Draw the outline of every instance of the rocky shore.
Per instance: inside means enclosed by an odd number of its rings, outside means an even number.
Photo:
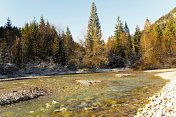
[[[0,105],[6,105],[16,103],[23,101],[25,101],[36,98],[41,97],[39,96],[44,96],[46,93],[46,91],[40,88],[36,87],[33,89],[27,90],[15,91],[11,92],[13,93],[2,94],[0,97]]]
[[[0,82],[8,81],[19,80],[27,79],[42,78],[40,77],[44,78],[45,76],[45,78],[53,76],[62,75],[79,74],[96,73],[101,73],[110,71],[114,71],[119,72],[128,70],[128,68],[123,68],[107,69],[98,69],[94,71],[92,71],[85,69],[80,69],[76,71],[72,71],[63,69],[63,70],[61,69],[57,71],[52,71],[51,69],[51,71],[48,69],[46,67],[44,71],[43,71],[38,68],[29,68],[29,69],[25,71],[26,70],[20,70],[12,74],[1,75],[3,74],[1,70],[1,67],[0,69]],[[9,70],[8,67],[7,69]],[[8,73],[7,71],[6,73]],[[46,70],[48,71],[45,71]]]
[[[155,76],[159,76],[167,80],[170,80],[169,83],[164,86],[159,93],[157,93],[151,97],[149,99],[150,103],[148,104],[143,108],[138,109],[138,111],[135,117],[163,117],[161,116],[168,117],[176,117],[176,73],[175,69],[174,69],[169,72],[155,74],[157,75]]]

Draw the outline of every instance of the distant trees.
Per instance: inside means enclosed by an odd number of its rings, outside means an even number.
[[[167,51],[166,49],[168,57],[172,57],[175,56],[175,52],[176,48],[175,49],[176,44],[175,46],[176,38],[176,26],[175,28],[176,25],[174,21],[175,20],[169,19],[168,24],[167,22],[166,27],[164,33],[164,37],[166,41]]]
[[[176,64],[175,59],[176,61],[176,45],[175,40],[176,42],[175,31],[176,27],[175,29],[176,24],[174,20],[175,19],[169,19],[165,26],[163,28],[163,25],[157,25],[155,24],[151,25],[151,24],[147,18],[144,29],[142,32],[141,42],[140,42],[142,49],[141,53],[142,52],[140,60],[140,65],[138,63],[138,68],[140,67],[140,69],[151,69],[165,67],[172,66]]]
[[[176,20],[172,17],[168,19],[169,16],[163,19],[167,19],[162,25],[163,17],[160,21],[152,24],[147,18],[145,22],[144,30],[140,30],[138,26],[136,27],[134,35],[130,35],[130,31],[126,21],[124,24],[118,16],[117,21],[115,26],[114,35],[109,37],[106,44],[102,38],[102,32],[100,24],[96,6],[94,2],[93,2],[91,7],[90,16],[88,23],[87,32],[84,44],[81,44],[74,41],[69,27],[67,27],[65,31],[57,32],[55,27],[53,26],[41,16],[39,23],[35,19],[30,23],[26,23],[23,28],[18,28],[12,25],[12,23],[8,17],[6,24],[0,27],[0,63],[9,63],[14,64],[20,68],[25,68],[25,64],[27,64],[32,61],[53,61],[57,64],[61,65],[70,69],[75,70],[81,68],[95,69],[102,68],[131,67],[139,69],[150,69],[168,67],[176,67]]]
[[[63,66],[68,65],[67,63],[71,60],[74,55],[75,45],[76,42],[74,42],[70,31],[68,27],[66,33],[62,32],[62,34],[58,34],[54,26],[51,26],[48,21],[46,23],[42,15],[39,25],[35,19],[29,24],[27,22],[25,25],[21,30],[17,28],[12,26],[10,19],[8,18],[7,22],[5,26],[0,28],[0,62],[3,63],[10,63],[15,64],[19,67],[24,67],[24,63],[25,64],[31,61],[48,61],[52,58],[56,64],[57,63],[63,65]]]
[[[125,64],[128,64],[131,59],[132,61],[133,56],[132,43],[132,38],[131,38],[129,29],[127,24],[125,21],[125,26],[123,26],[123,24],[120,19],[120,17],[118,17],[116,26],[115,27],[114,36],[109,37],[109,38],[106,44],[106,49],[108,49],[107,54],[108,59],[109,67],[125,67]]]
[[[164,51],[166,50],[165,46],[165,42],[163,38],[163,32],[161,28],[157,25],[154,30],[154,34],[156,41],[155,39],[154,51],[153,49],[155,59],[162,65],[160,66],[164,66],[166,59],[165,61],[165,56],[164,56],[166,52]],[[163,51],[160,50],[165,50]]]
[[[1,47],[0,50],[1,51],[0,54],[0,61],[5,62],[14,63],[14,59],[15,60],[13,52],[14,46],[13,46],[15,42],[17,36],[18,38],[20,35],[20,29],[19,29],[16,27],[12,26],[11,20],[8,17],[7,22],[5,25],[6,26],[1,27],[0,36]]]

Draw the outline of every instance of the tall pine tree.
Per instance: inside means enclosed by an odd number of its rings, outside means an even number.
[[[93,37],[94,35],[101,36],[101,27],[99,22],[99,18],[97,13],[97,9],[95,3],[93,2],[91,7],[91,11],[89,20],[87,34],[86,42],[86,46],[88,49],[89,47],[92,52],[93,48],[93,45],[94,41]],[[97,34],[94,34],[95,33]]]
[[[117,22],[114,33],[115,33],[114,36],[115,43],[114,41],[115,45],[114,43],[114,53],[118,56],[124,56],[124,53],[122,47],[122,37],[124,30],[123,25],[121,21],[119,15],[117,21]]]
[[[99,18],[97,13],[97,9],[95,4],[93,1],[91,8],[90,16],[88,26],[87,35],[85,44],[86,48],[86,54],[83,61],[84,61],[85,66],[91,69],[93,68],[97,68],[101,67],[105,60],[103,56],[104,52],[104,41],[100,38],[102,38],[101,29],[100,23],[99,22]]]
[[[134,41],[133,39],[133,44],[135,55],[137,59],[140,59],[141,55],[141,48],[140,44],[141,38],[142,35],[140,30],[137,24],[136,28],[135,33],[133,37]]]

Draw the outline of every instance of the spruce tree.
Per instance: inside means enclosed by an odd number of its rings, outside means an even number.
[[[59,63],[60,62],[59,59],[59,42],[61,39],[60,35],[58,35],[58,37],[54,39],[54,41],[52,47],[53,58],[55,63]]]
[[[68,57],[69,59],[72,54],[73,54],[74,44],[73,40],[70,29],[69,28],[68,26],[66,31],[64,43],[65,43],[65,50]]]
[[[45,22],[43,17],[42,15],[40,19],[40,23],[39,27],[40,29],[44,29],[45,27]]]
[[[27,63],[29,61],[30,57],[30,51],[29,51],[31,47],[30,42],[29,44],[30,40],[30,36],[28,32],[29,32],[29,25],[27,22],[24,27],[23,27],[21,31],[22,37],[21,36],[22,40],[21,38],[22,44],[22,56],[23,54],[22,58],[23,62],[21,63]]]
[[[63,66],[65,66],[67,62],[68,59],[67,58],[65,50],[64,41],[65,37],[65,33],[63,31],[62,33],[60,41],[59,39],[59,44],[58,57],[58,63],[62,65]]]
[[[13,48],[12,50],[13,45],[15,42],[17,35],[16,33],[15,35],[15,32],[16,28],[12,26],[12,25],[11,21],[8,17],[7,22],[5,26],[5,29],[3,30],[5,30],[3,35],[5,40],[7,44],[6,43],[8,52],[7,54],[7,58],[9,59],[5,60],[10,63],[13,63],[14,58],[13,53]]]
[[[100,38],[102,38],[101,29],[100,23],[99,22],[99,18],[97,12],[96,6],[94,2],[93,1],[91,8],[90,16],[88,26],[87,35],[85,43],[86,51],[86,55],[84,57],[83,62],[84,60],[84,65],[89,68],[91,69],[96,68],[98,68],[102,66],[102,64],[104,64],[105,59],[103,55],[104,55],[104,41]]]
[[[86,41],[86,46],[88,49],[89,47],[92,52],[94,40],[93,37],[95,35],[97,35],[97,37],[101,36],[101,27],[99,22],[99,18],[97,13],[97,9],[95,4],[93,1],[91,8],[90,16],[88,24],[87,36]]]
[[[9,57],[8,56],[8,52],[7,43],[2,41],[1,40],[0,47],[0,63],[4,63],[8,62]]]
[[[31,24],[30,24],[29,28],[29,32],[28,32],[30,36],[30,38],[29,42],[30,46],[29,50],[31,55],[30,56],[31,58],[35,58],[39,52],[38,47],[37,40],[37,36],[38,26],[35,20],[35,18]]]
[[[127,22],[125,22],[124,30],[125,36],[124,35],[125,39],[125,43],[126,41],[125,47],[126,51],[125,55],[126,53],[125,57],[126,56],[125,58],[129,60],[132,60],[133,56],[133,50],[132,43],[132,39],[130,35],[130,31],[128,27]]]
[[[12,23],[9,17],[7,20],[7,24],[6,22],[5,27],[7,29],[12,29]]]
[[[140,58],[141,54],[141,48],[140,44],[141,38],[142,35],[140,30],[137,24],[135,31],[134,37],[132,38],[134,38],[134,42],[133,43],[135,55],[137,58],[138,60]]]
[[[121,46],[122,42],[122,40],[121,39],[123,38],[121,38],[123,33],[124,32],[123,27],[123,25],[121,21],[119,15],[117,21],[117,22],[114,33],[115,33],[114,36],[115,43],[114,41],[115,45],[114,43],[114,53],[119,56],[121,56],[122,52],[121,53],[122,50],[122,46],[121,48],[122,44]]]
[[[130,33],[129,27],[128,26],[126,21],[125,24],[123,31],[124,29],[124,32],[129,33]]]

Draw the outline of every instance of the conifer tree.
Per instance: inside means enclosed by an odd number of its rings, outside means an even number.
[[[60,35],[58,35],[58,37],[54,39],[54,44],[53,42],[52,48],[53,58],[55,63],[59,63],[59,42],[61,39]]]
[[[63,66],[65,66],[67,62],[68,59],[67,58],[65,50],[64,41],[65,35],[63,31],[62,34],[60,41],[59,39],[59,44],[58,57],[58,61],[57,62]]]
[[[151,24],[150,20],[147,18],[145,22],[144,29],[144,30],[148,30],[150,28]]]
[[[8,52],[7,43],[3,41],[1,41],[0,46],[0,63],[4,63],[8,62],[9,57],[8,56]]]
[[[22,56],[23,54],[22,59],[23,62],[21,63],[27,63],[29,61],[30,57],[30,51],[29,51],[31,47],[30,38],[29,40],[30,36],[28,32],[29,32],[29,25],[27,22],[24,27],[24,29],[23,27],[21,31],[22,37],[21,36],[22,40],[21,38],[22,46]]]
[[[155,35],[156,41],[154,47],[154,55],[157,60],[163,65],[165,64],[163,63],[164,61],[165,50],[166,50],[164,46],[163,33],[160,27],[158,26],[156,26],[154,30],[155,30]],[[161,51],[162,50],[164,51]]]
[[[173,57],[174,56],[176,51],[174,50],[176,50],[175,45],[176,47],[175,43],[176,33],[173,19],[169,19],[168,23],[166,24],[166,28],[164,34],[164,35],[166,42],[167,53],[168,57]]]
[[[121,21],[119,15],[117,21],[117,22],[114,33],[115,33],[114,36],[115,43],[114,41],[115,45],[114,43],[114,53],[118,56],[122,56],[124,52],[121,51],[123,51],[122,46],[122,35],[124,31],[123,29],[123,25]]]
[[[117,22],[115,29],[113,39],[112,37],[113,42],[112,40],[113,46],[111,49],[108,54],[109,66],[112,67],[124,67],[128,60],[132,60],[133,57],[132,42],[130,34],[130,31],[126,22],[124,26],[123,25],[122,20],[121,22],[120,17],[118,17]],[[111,40],[108,40],[108,44],[110,41]]]
[[[14,57],[14,63],[20,68],[21,68],[23,63],[22,58],[23,60],[22,56],[23,57],[22,49],[22,45],[21,38],[17,38],[13,48],[15,50],[13,51]]]
[[[93,48],[93,45],[94,41],[93,37],[94,35],[101,36],[101,27],[99,22],[99,18],[97,13],[97,9],[95,3],[93,2],[91,7],[90,18],[89,17],[88,27],[86,41],[86,46],[88,49],[89,47],[92,52]],[[95,33],[96,31],[96,35]]]
[[[16,28],[11,26],[13,25],[12,24],[10,19],[8,17],[7,22],[4,29],[4,34],[3,35],[6,43],[6,47],[8,48],[6,48],[8,52],[7,53],[7,58],[6,56],[7,60],[6,61],[10,63],[13,63],[14,58],[13,53],[13,48],[12,50],[13,45],[15,42],[17,34],[15,34],[15,32]]]
[[[39,27],[41,30],[45,28],[45,21],[42,15],[40,19],[40,23]]]
[[[141,36],[141,32],[137,24],[135,31],[135,33],[133,37],[134,39],[133,43],[135,55],[137,58],[138,60],[141,55],[141,48],[140,43],[142,34]]]
[[[12,23],[9,17],[8,16],[7,23],[5,24],[5,28],[8,29],[12,29]]]
[[[74,44],[73,40],[69,27],[67,27],[67,28],[64,41],[65,45],[65,50],[68,57],[69,58],[70,58],[69,55],[70,57],[73,53],[74,49]]]
[[[126,21],[125,24],[123,31],[124,29],[124,32],[129,33],[130,33],[129,27],[128,26]]]
[[[128,26],[127,23],[128,22],[125,22],[124,31],[124,36],[125,34],[124,39],[125,47],[124,48],[126,49],[125,52],[126,50],[125,54],[125,58],[129,60],[132,60],[133,58],[133,50],[132,43],[132,39],[130,35],[130,31]]]
[[[35,18],[31,24],[30,24],[29,28],[29,32],[28,32],[30,36],[30,38],[29,42],[30,46],[29,50],[31,55],[30,56],[31,58],[35,58],[39,52],[38,47],[37,36],[38,26],[35,20]]]
[[[149,20],[150,19],[146,19],[145,23],[142,37],[141,42],[142,50],[143,58],[147,58],[145,57],[150,56],[148,55],[152,53],[148,50],[151,50],[152,46],[151,44],[151,40],[149,36],[149,33],[151,24]]]
[[[140,41],[140,61],[142,65],[142,68],[146,69],[153,68],[155,62],[155,65],[158,65],[158,63],[154,55],[155,55],[154,51],[154,47],[155,41],[156,40],[154,34],[154,30],[151,30],[151,24],[149,20],[147,19],[146,19],[143,32],[142,31],[142,35]]]
[[[97,68],[98,68],[102,66],[102,64],[104,64],[105,59],[103,55],[104,53],[104,41],[100,38],[102,38],[101,30],[101,26],[100,25],[98,16],[96,6],[94,2],[93,2],[91,7],[91,11],[88,25],[87,35],[85,44],[86,50],[86,55],[84,56],[84,60],[83,60],[86,67],[87,65],[87,68],[92,68],[90,69]]]

